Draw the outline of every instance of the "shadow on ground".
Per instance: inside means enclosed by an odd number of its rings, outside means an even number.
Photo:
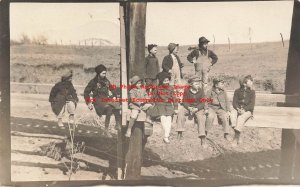
[[[79,124],[76,130],[75,135],[75,142],[85,142],[86,150],[85,148],[84,154],[96,157],[106,161],[108,161],[108,166],[103,166],[94,162],[90,162],[86,160],[83,161],[89,166],[84,170],[103,173],[103,179],[108,175],[112,178],[117,178],[117,140],[115,135],[111,138],[107,137],[103,135],[103,130],[99,128],[95,127],[87,126]],[[57,123],[55,122],[36,119],[27,118],[11,117],[11,129],[14,133],[13,132],[13,136],[40,138],[59,139],[51,136],[55,135],[64,137],[69,135],[69,131],[66,125],[64,129],[58,128]],[[55,165],[56,164],[47,164],[26,162],[12,161],[12,165],[18,165],[35,167],[48,168],[56,168],[60,169],[64,174],[66,168],[63,163]],[[28,155],[36,155],[43,156],[38,152],[22,151],[18,150],[12,150],[12,153],[20,153]],[[26,133],[26,135],[20,135],[14,132],[19,132]]]

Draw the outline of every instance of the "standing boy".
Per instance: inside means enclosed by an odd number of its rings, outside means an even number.
[[[153,89],[150,88],[154,86],[155,85],[157,85],[157,81],[156,76],[160,71],[158,59],[156,56],[157,50],[157,45],[155,44],[149,44],[148,46],[148,50],[149,54],[145,59],[145,65],[146,71],[145,80],[147,88],[148,89],[146,90],[151,92]]]
[[[195,49],[187,56],[187,60],[191,63],[193,63],[195,68],[195,75],[199,76],[202,80],[206,88],[208,81],[208,73],[213,65],[216,63],[217,63],[218,59],[217,55],[212,51],[210,50],[208,50],[208,44],[210,41],[203,37],[203,36],[199,38],[199,42],[198,47],[200,48]]]
[[[165,56],[162,63],[162,67],[163,71],[171,74],[171,80],[170,85],[181,85],[182,79],[183,79],[182,70],[183,66],[184,66],[179,57],[177,54],[179,49],[179,44],[171,43],[168,45],[169,55]]]

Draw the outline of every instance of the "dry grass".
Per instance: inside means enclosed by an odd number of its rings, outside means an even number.
[[[74,70],[73,83],[76,84],[86,85],[90,79],[95,76],[94,67],[100,64],[104,64],[108,69],[108,77],[112,83],[119,84],[120,70],[120,66],[119,47],[85,47],[63,46],[55,46],[21,45],[19,46],[11,46],[11,81],[16,82],[46,83],[54,83],[60,80],[61,75],[65,72],[70,69]]]

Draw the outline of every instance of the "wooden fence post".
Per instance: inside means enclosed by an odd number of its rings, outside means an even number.
[[[132,77],[133,75],[137,75],[143,78],[145,72],[144,68],[145,52],[145,40],[146,18],[146,9],[147,3],[137,3],[129,3],[129,38],[130,36],[129,44],[130,48],[129,49],[129,65],[128,69],[129,73],[129,77]],[[142,160],[142,151],[143,143],[142,145],[143,137],[143,122],[136,122],[132,130],[132,134],[129,141],[128,150],[126,155],[125,171],[125,179],[139,179],[141,174]]]
[[[300,3],[296,1],[293,10],[292,24],[291,31],[289,51],[287,65],[286,75],[285,94],[300,94],[300,83],[299,85],[300,76],[299,72],[300,72],[300,38]],[[289,182],[293,180],[300,181],[300,162],[296,160],[300,155],[299,137],[294,137],[297,130],[287,129],[283,129],[282,132],[281,158],[280,169],[280,179],[284,181]],[[288,97],[285,103],[289,103]]]

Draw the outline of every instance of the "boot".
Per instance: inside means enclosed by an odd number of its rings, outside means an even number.
[[[226,141],[230,141],[229,138],[229,134],[228,133],[224,133],[224,138]]]
[[[206,137],[204,136],[202,136],[200,137],[201,141],[201,145],[205,150],[208,146],[206,141]]]
[[[183,131],[178,131],[177,139],[181,140],[183,137]]]
[[[236,130],[235,131],[235,135],[232,142],[232,146],[235,147],[239,144],[240,138],[240,132]]]
[[[167,137],[163,139],[163,141],[164,143],[169,144],[170,142],[169,138]]]
[[[131,136],[132,128],[136,120],[137,119],[131,118],[130,119],[127,130],[125,136],[128,138],[132,137]]]

